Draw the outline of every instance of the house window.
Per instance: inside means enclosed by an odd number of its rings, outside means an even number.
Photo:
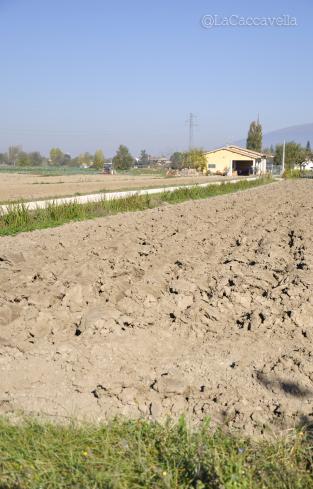
[[[216,164],[208,164],[208,168],[211,169],[215,169],[216,168]]]

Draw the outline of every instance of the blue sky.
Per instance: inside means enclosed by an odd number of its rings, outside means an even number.
[[[313,40],[313,0],[283,0],[255,2],[247,1],[161,0],[155,1],[137,0],[0,0],[0,151],[4,151],[9,144],[22,144],[25,150],[39,150],[46,154],[53,145],[73,154],[102,148],[107,156],[112,156],[119,144],[126,144],[135,155],[142,148],[153,154],[186,149],[188,142],[188,132],[185,121],[189,112],[196,113],[198,125],[195,131],[195,144],[208,149],[238,140],[245,136],[250,122],[259,112],[264,132],[284,127],[313,121],[313,65],[311,61]],[[298,26],[286,27],[215,27],[204,30],[200,21],[205,13],[219,16],[270,17],[288,15],[296,17]]]

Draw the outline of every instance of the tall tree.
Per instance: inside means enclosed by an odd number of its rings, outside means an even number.
[[[305,148],[306,154],[306,159],[307,161],[311,161],[313,158],[313,153],[311,147],[310,141],[308,141],[306,145],[306,150]]]
[[[149,162],[149,156],[146,150],[141,150],[139,161],[142,166],[148,166]]]
[[[104,165],[105,160],[103,152],[101,149],[97,149],[95,153],[93,163],[93,167],[99,170],[102,170]]]
[[[183,167],[184,159],[184,153],[180,152],[175,152],[171,155],[170,159],[171,163],[171,168],[176,169],[180,169]]]
[[[64,154],[60,148],[55,147],[50,150],[50,158],[51,164],[55,166],[59,166],[63,164],[64,162]]]
[[[65,153],[63,156],[63,160],[62,164],[65,165],[66,165],[70,166],[71,164],[71,159],[72,159],[70,154],[69,153]]]
[[[125,170],[130,168],[133,164],[134,160],[127,147],[123,145],[120,145],[113,159],[113,167],[116,171],[116,169],[121,169]]]
[[[260,120],[256,121],[251,122],[247,138],[246,144],[246,148],[254,151],[261,152],[262,150],[262,127],[259,121]]]
[[[44,159],[40,152],[36,151],[28,154],[29,159],[31,167],[32,166],[41,166],[43,163]]]
[[[28,153],[21,151],[18,155],[16,162],[16,165],[19,166],[23,167],[27,166],[31,166],[31,164],[30,159]]]
[[[17,163],[18,158],[19,154],[22,150],[21,146],[10,146],[8,150],[8,161],[9,165],[11,165],[15,166]]]
[[[305,161],[308,162],[312,161],[313,159],[313,150],[312,152],[310,141],[308,141],[305,148]]]
[[[88,152],[84,152],[86,153],[81,153],[78,157],[79,165],[81,166],[85,166],[83,165],[89,166],[91,165],[93,161],[93,156]]]
[[[8,154],[6,153],[0,153],[0,164],[5,165],[9,164],[8,163]]]

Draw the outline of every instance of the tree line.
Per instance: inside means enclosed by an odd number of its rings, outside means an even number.
[[[24,152],[21,146],[10,146],[5,153],[0,153],[0,164],[4,165],[21,167],[40,166],[58,166],[87,167],[101,170],[106,162],[112,160],[107,160],[105,157],[102,149],[97,149],[94,154],[87,152],[82,153],[75,157],[71,157],[71,155],[62,151],[60,148],[56,147],[51,148],[48,158],[37,151],[33,152]],[[127,169],[134,165],[134,159],[126,146],[120,145],[113,159],[113,164],[116,169]]]
[[[102,170],[105,163],[112,162],[112,165],[115,170],[127,170],[138,164],[142,167],[149,166],[150,162],[150,158],[146,150],[142,150],[138,161],[132,156],[126,145],[120,145],[113,159],[106,159],[102,149],[97,149],[95,153],[84,152],[73,158],[69,154],[64,152],[58,147],[51,148],[48,158],[37,151],[31,152],[26,152],[19,146],[10,146],[6,153],[0,153],[0,164],[20,167],[35,166],[67,166],[93,168],[97,170]],[[274,164],[280,165],[282,161],[283,151],[283,145],[279,144],[274,147],[267,148],[263,148],[263,139],[262,126],[258,120],[251,122],[248,133],[246,143],[246,148],[255,151],[260,152],[274,156]],[[188,151],[182,152],[177,151],[172,154],[170,158],[170,167],[174,169],[193,168],[202,171],[206,169],[206,160],[203,150],[195,148]],[[285,166],[287,169],[296,166],[300,166],[306,161],[313,160],[313,155],[309,140],[305,147],[293,141],[287,141],[285,148]]]
[[[262,126],[258,120],[251,122],[248,133],[246,143],[246,148],[254,151],[261,152],[274,156],[274,164],[281,165],[283,157],[283,144],[277,144],[274,148],[273,144],[270,148],[263,148],[263,139]],[[285,169],[291,169],[295,166],[301,166],[307,161],[313,161],[313,153],[311,147],[310,141],[308,141],[305,147],[294,141],[288,141],[285,145]]]
[[[146,150],[141,150],[138,161],[133,157],[126,145],[120,145],[112,159],[106,159],[102,149],[98,149],[94,154],[87,152],[82,153],[73,158],[67,153],[63,152],[60,148],[56,147],[51,148],[48,157],[44,156],[39,152],[24,152],[21,146],[10,146],[7,152],[0,154],[0,164],[5,165],[21,167],[42,166],[64,166],[92,168],[98,170],[102,170],[104,164],[112,161],[112,165],[115,170],[127,170],[138,164],[142,167],[146,167],[150,165],[150,157]],[[176,169],[187,168],[195,168],[201,171],[206,167],[206,162],[203,150],[199,149],[191,149],[190,151],[184,152],[174,152],[170,159],[172,168]]]
[[[186,152],[175,152],[171,155],[170,159],[171,163],[171,168],[176,169],[189,168],[193,168],[202,171],[206,169],[207,164],[203,149],[190,149],[190,150]]]

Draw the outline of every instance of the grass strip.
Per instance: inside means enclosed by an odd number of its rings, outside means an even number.
[[[189,430],[183,417],[176,423],[169,422],[162,424],[142,420],[132,421],[122,421],[117,419],[102,425],[60,425],[27,421],[15,426],[2,417],[0,421],[0,489],[61,489],[70,488],[95,489],[99,488],[124,489],[128,488],[171,489],[204,488],[215,489],[308,489],[313,487],[312,450],[312,438],[305,431],[294,431],[286,437],[272,441],[255,441],[224,433],[220,429],[214,432],[210,429],[209,421],[205,421],[195,430]]]
[[[181,188],[171,192],[164,192],[157,194],[135,195],[125,198],[120,199],[104,200],[82,204],[75,202],[58,205],[56,202],[48,205],[44,209],[28,210],[26,203],[14,204],[8,206],[8,212],[0,214],[0,236],[13,235],[21,232],[58,226],[71,221],[79,221],[101,217],[123,212],[139,211],[156,207],[164,203],[175,204],[190,200],[205,199],[209,197],[231,193],[256,187],[272,182],[271,178],[265,177],[254,180],[241,181],[237,183],[224,183],[220,185],[210,185],[206,187],[195,186],[188,188]]]

